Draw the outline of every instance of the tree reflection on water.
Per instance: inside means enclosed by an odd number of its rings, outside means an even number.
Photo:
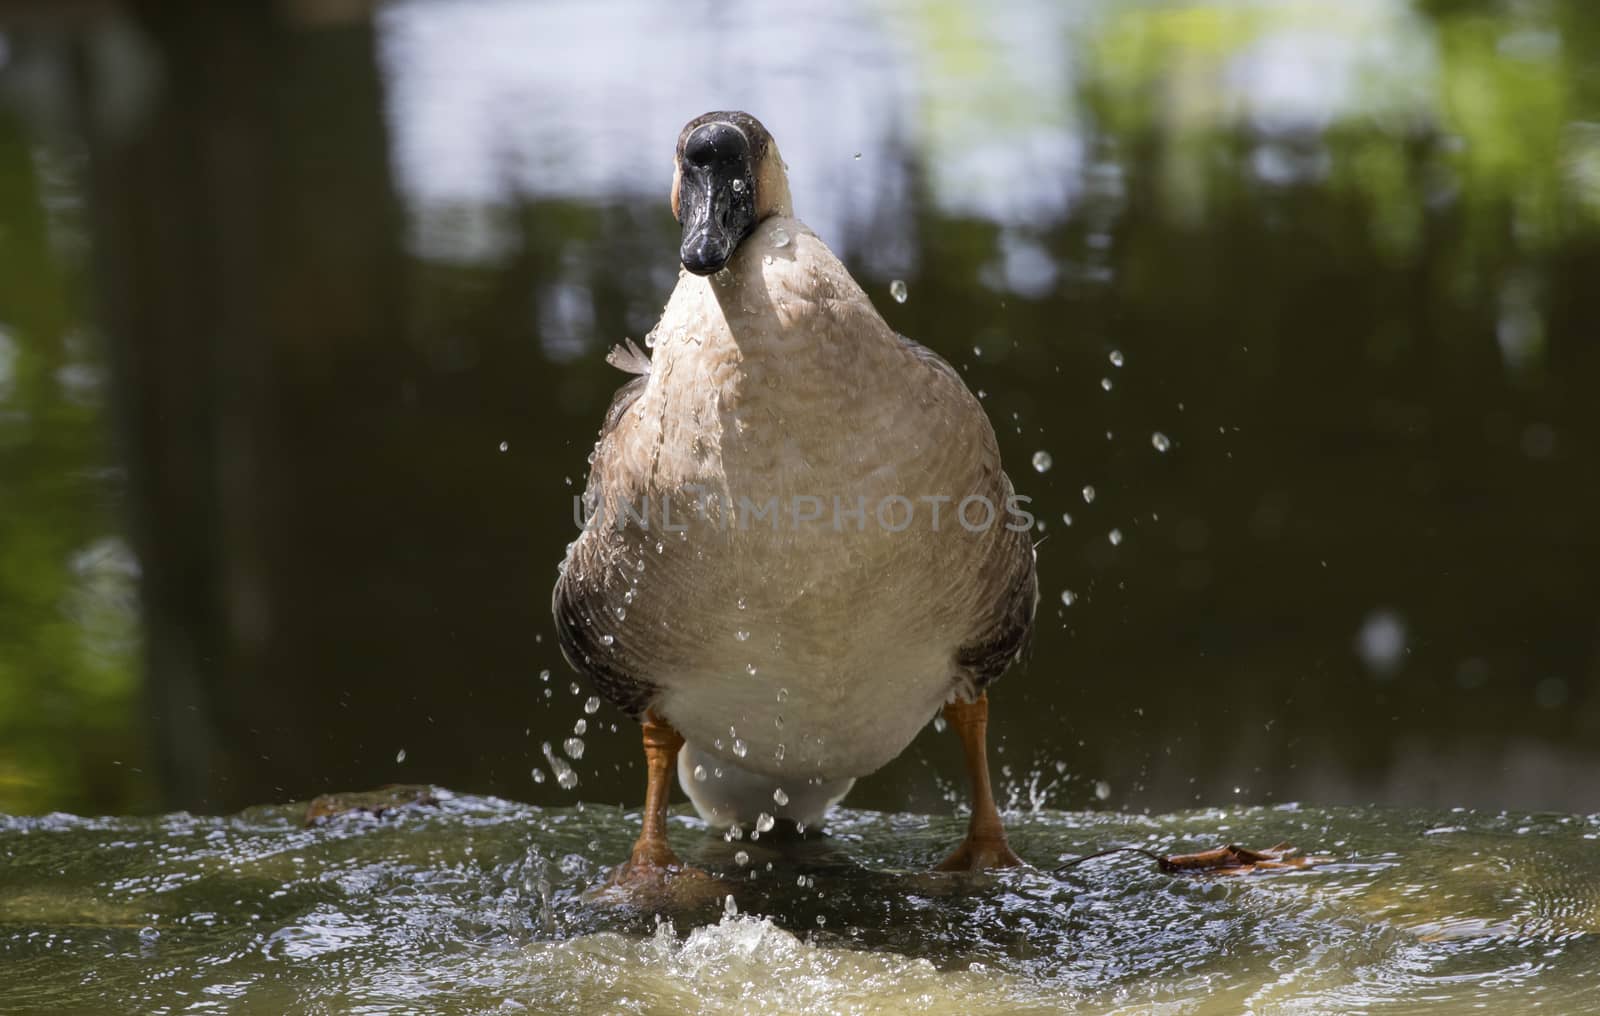
[[[983,395],[1013,475],[1040,515],[1041,629],[1031,658],[993,696],[1006,780],[1061,805],[1161,809],[1224,801],[1406,802],[1595,810],[1593,737],[1599,732],[1594,454],[1600,248],[1600,16],[1582,3],[1102,4],[1085,11],[825,7],[777,27],[731,17],[713,49],[727,58],[700,77],[662,55],[708,49],[707,28],[629,8],[644,44],[614,40],[615,10],[408,2],[384,7],[374,21],[308,2],[271,14],[200,6],[136,19],[112,5],[0,24],[0,708],[0,811],[221,809],[403,779],[549,802],[573,795],[528,773],[583,713],[551,634],[547,601],[595,427],[620,377],[601,353],[652,324],[675,275],[664,154],[682,121],[706,108],[742,104],[767,120],[794,170],[797,209],[841,254],[896,328],[942,351]],[[956,753],[932,734],[851,797],[862,807],[939,809]],[[578,794],[590,801],[637,797],[633,727],[606,708],[590,719]]]

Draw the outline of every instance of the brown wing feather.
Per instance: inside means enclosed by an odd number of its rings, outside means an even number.
[[[616,600],[606,591],[607,569],[595,555],[583,553],[585,541],[580,541],[575,547],[554,587],[552,604],[559,644],[569,664],[586,677],[601,696],[634,718],[641,718],[659,689],[624,663],[631,658],[626,646],[617,645],[615,633],[610,643],[604,643],[594,621]],[[649,375],[639,375],[619,389],[607,410],[596,455],[584,494],[586,510],[592,514],[605,501],[604,491],[607,480],[607,439],[643,392]]]
[[[974,695],[998,679],[1011,665],[1025,654],[1032,632],[1038,600],[1038,588],[1035,558],[1030,532],[1006,530],[1007,538],[997,546],[994,574],[1001,576],[994,610],[988,623],[977,636],[957,650],[956,663],[971,684],[970,693]],[[965,390],[965,383],[955,369],[935,351],[903,335],[896,334],[901,342],[923,363]],[[1000,473],[998,487],[1008,501],[1014,490],[1008,477]]]
[[[981,691],[996,680],[1025,653],[1032,633],[1038,599],[1038,585],[1030,534],[1019,531],[1017,541],[1009,541],[1003,551],[1015,559],[1010,572],[1011,580],[1003,589],[989,626],[973,640],[958,649],[956,658],[959,666],[972,679],[974,691]]]

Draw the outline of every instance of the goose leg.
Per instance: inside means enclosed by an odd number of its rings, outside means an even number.
[[[972,702],[953,701],[944,706],[944,717],[961,739],[971,789],[972,805],[971,819],[966,837],[956,850],[936,867],[942,871],[974,871],[987,869],[1020,866],[1024,863],[1010,848],[991,789],[985,741],[988,712],[987,694],[983,692]]]
[[[670,871],[681,872],[688,871],[671,848],[667,836],[666,817],[677,754],[684,744],[683,736],[652,710],[647,710],[642,721],[642,738],[647,770],[647,786],[641,832],[632,849],[630,859],[612,872],[611,883],[619,885],[658,881]]]

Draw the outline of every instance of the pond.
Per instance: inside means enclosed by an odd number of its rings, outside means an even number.
[[[713,893],[626,907],[588,902],[583,893],[630,844],[628,822],[614,807],[542,808],[437,792],[437,803],[376,818],[356,813],[304,829],[305,807],[260,807],[227,818],[13,819],[0,826],[0,959],[8,974],[0,998],[7,1011],[181,1012],[536,1013],[909,1012],[940,1013],[1342,1013],[1592,1011],[1600,968],[1600,819],[1528,814],[1280,807],[1197,810],[1153,817],[1041,811],[1013,823],[1013,843],[1042,868],[975,878],[924,871],[961,831],[953,819],[843,810],[825,839],[729,843],[685,816],[673,822],[686,857],[723,877]],[[1052,875],[1056,860],[1124,843],[1172,852],[1233,841],[1300,843],[1321,856],[1306,870],[1238,875],[1164,875],[1150,861],[1104,858]]]
[[[800,973],[761,982],[775,1007],[914,1007],[978,1010],[1406,1011],[1432,999],[1569,1011],[1593,958],[1592,838],[1600,808],[1600,446],[1600,71],[1600,10],[1582,0],[1261,0],[945,3],[819,1],[781,12],[614,3],[299,2],[178,13],[120,4],[22,4],[0,16],[0,816],[0,955],[29,969],[18,1006],[224,1007],[242,991],[253,1006],[531,1008],[704,1007],[779,967]],[[1096,860],[1065,877],[1014,873],[959,893],[917,874],[951,841],[966,790],[955,739],[932,728],[852,792],[832,837],[753,857],[731,920],[714,904],[667,913],[591,908],[580,889],[626,852],[644,786],[637,726],[578,681],[558,652],[548,604],[597,428],[621,375],[604,353],[653,325],[677,275],[669,151],[685,120],[730,106],[762,117],[788,161],[796,210],[838,253],[893,327],[939,351],[982,399],[1019,492],[1032,499],[1043,600],[1029,658],[994,687],[989,732],[996,786],[1023,855],[1046,870],[1062,855],[1135,841],[1166,851],[1287,839],[1328,862],[1287,874],[1176,881],[1131,858]],[[439,807],[301,831],[296,801],[394,783],[444,786]],[[735,876],[732,849],[680,816],[680,847]]]

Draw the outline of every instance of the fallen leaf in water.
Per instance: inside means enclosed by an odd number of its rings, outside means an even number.
[[[1203,873],[1244,874],[1260,870],[1299,869],[1308,867],[1315,863],[1313,859],[1300,854],[1289,843],[1281,843],[1264,850],[1258,851],[1232,844],[1197,853],[1158,857],[1157,864],[1162,871],[1172,873]]]
[[[1176,874],[1243,874],[1264,870],[1309,868],[1325,859],[1301,856],[1297,849],[1287,843],[1281,843],[1262,851],[1257,851],[1235,845],[1228,845],[1197,853],[1167,856],[1139,847],[1116,847],[1068,860],[1054,870],[1059,873],[1068,868],[1092,859],[1125,852],[1138,853],[1155,860],[1161,871]]]

